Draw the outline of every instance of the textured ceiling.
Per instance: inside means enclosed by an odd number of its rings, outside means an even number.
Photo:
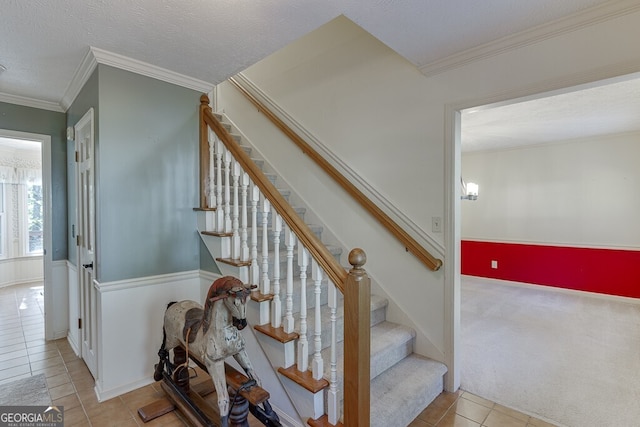
[[[340,15],[344,15],[373,35],[425,72],[478,47],[508,39],[514,35],[535,31],[553,23],[561,23],[574,17],[598,13],[602,9],[621,4],[632,4],[634,0],[517,0],[187,0],[3,0],[0,9],[0,64],[7,68],[0,75],[0,100],[41,101],[62,110],[72,88],[72,82],[91,46],[105,51],[213,84],[224,80]],[[486,134],[511,136],[504,127],[496,126],[493,118],[485,116]]]
[[[614,134],[640,131],[640,76],[622,81],[606,82],[590,87],[538,99],[501,106],[467,110],[462,113],[462,130],[461,139],[463,151],[493,150]]]
[[[0,61],[7,69],[0,77],[0,92],[53,102],[59,102],[90,46],[128,57],[211,83],[220,82],[336,17],[343,14],[388,45],[418,67],[473,47],[586,9],[605,2],[601,0],[543,0],[529,1],[495,0],[472,1],[468,0],[138,0],[2,0],[0,11]]]

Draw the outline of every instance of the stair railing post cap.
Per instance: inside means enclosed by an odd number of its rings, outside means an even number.
[[[202,104],[209,104],[209,98],[207,94],[202,94],[200,98],[201,105]]]
[[[366,262],[366,255],[363,249],[359,248],[355,248],[350,251],[348,259],[350,264],[356,269],[361,269]]]

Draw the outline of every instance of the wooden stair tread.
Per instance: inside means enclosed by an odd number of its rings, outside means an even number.
[[[255,290],[251,292],[251,298],[253,301],[260,302],[269,301],[273,300],[274,296],[273,294],[265,294],[259,291],[259,290]]]
[[[210,212],[215,211],[218,209],[215,207],[196,207],[192,209],[195,211]]]
[[[328,416],[327,415],[323,415],[323,416],[319,418],[316,420],[309,419],[307,422],[308,425],[312,427],[342,427],[343,425],[340,421],[336,424],[330,424],[328,420]]]
[[[298,339],[299,334],[294,332],[292,333],[288,333],[284,332],[283,327],[275,328],[269,324],[261,325],[254,326],[254,329],[264,334],[273,338],[282,343],[286,343]]]
[[[303,372],[298,370],[296,365],[294,365],[288,368],[279,367],[278,372],[300,385],[314,394],[324,389],[329,386],[329,382],[326,379],[322,378],[318,380],[312,377],[312,372],[308,370]]]
[[[234,233],[230,232],[226,232],[206,231],[201,231],[201,234],[206,235],[218,237],[232,237]]]
[[[217,261],[230,265],[238,267],[250,266],[251,265],[251,261],[244,261],[228,258],[216,258],[216,262]]]

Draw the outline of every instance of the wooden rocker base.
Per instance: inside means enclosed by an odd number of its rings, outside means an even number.
[[[145,423],[177,409],[188,420],[191,425],[198,427],[216,427],[221,425],[219,411],[215,397],[209,396],[215,393],[213,382],[210,378],[191,386],[187,375],[177,380],[165,370],[162,374],[161,386],[167,396],[138,409],[138,414]],[[230,400],[234,402],[228,417],[229,427],[247,427],[263,425],[270,426],[280,426],[279,421],[273,421],[260,419],[260,414],[256,413],[256,407],[260,413],[260,404],[268,405],[269,393],[257,385],[245,387],[249,379],[243,374],[231,366],[225,363],[225,371]],[[206,367],[196,358],[190,355],[191,359],[207,374]],[[259,418],[252,418],[249,423],[250,411]],[[183,372],[188,375],[188,369]],[[179,346],[177,350],[183,350]]]

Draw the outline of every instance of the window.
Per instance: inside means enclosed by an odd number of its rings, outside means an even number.
[[[44,213],[41,158],[41,143],[36,140],[20,139],[5,137],[0,133],[0,258],[13,258],[44,254]]]
[[[28,239],[27,252],[30,254],[41,254],[43,251],[43,217],[42,194],[42,185],[39,184],[29,183],[27,187],[28,235]]]

